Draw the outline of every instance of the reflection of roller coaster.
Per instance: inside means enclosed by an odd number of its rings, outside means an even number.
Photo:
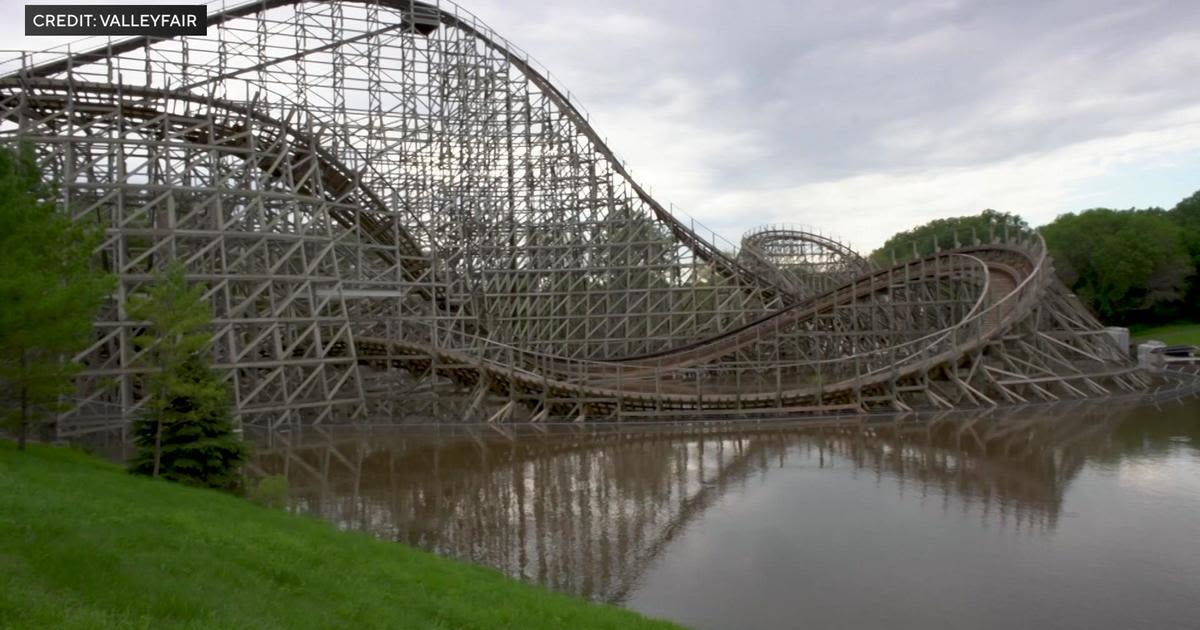
[[[108,230],[99,258],[122,282],[96,326],[95,342],[81,355],[80,405],[59,426],[67,434],[124,423],[143,403],[138,323],[126,317],[125,302],[171,260],[183,261],[191,278],[206,283],[216,316],[215,353],[235,390],[238,415],[249,424],[449,417],[497,421],[687,416],[710,417],[927,407],[950,408],[1097,396],[1147,385],[1096,323],[1055,280],[1039,236],[1018,230],[962,236],[965,242],[928,257],[878,268],[833,239],[783,227],[748,233],[739,251],[667,210],[636,183],[577,106],[523,54],[458,7],[403,0],[321,2],[254,1],[210,16],[209,36],[161,40],[131,39],[72,54],[30,53],[0,65],[0,131],[6,140],[31,142],[74,216]]]
[[[274,436],[272,446],[259,446],[253,467],[256,472],[287,475],[294,509],[334,521],[343,528],[364,530],[388,540],[397,540],[503,570],[508,574],[595,599],[617,601],[629,591],[648,561],[658,555],[691,519],[701,514],[734,484],[741,482],[783,451],[777,446],[753,440],[712,438],[693,441],[674,436],[613,434],[605,436],[557,435],[511,441],[484,440],[478,435],[424,439],[393,430],[359,433],[335,430],[326,437],[314,432],[290,439]]]
[[[1050,531],[1057,526],[1067,486],[1091,456],[1103,451],[1117,425],[1139,401],[1124,399],[1120,404],[1103,405],[1081,402],[965,413],[947,411],[923,419],[787,423],[623,426],[617,427],[559,426],[541,433],[528,426],[518,439],[509,439],[487,428],[471,427],[420,434],[406,429],[322,427],[261,435],[255,450],[254,473],[286,475],[293,508],[390,540],[398,540],[485,565],[561,590],[603,601],[624,601],[648,566],[712,507],[752,478],[772,475],[772,469],[787,465],[838,469],[881,479],[902,493],[957,512],[977,514],[991,524],[1022,530]]]

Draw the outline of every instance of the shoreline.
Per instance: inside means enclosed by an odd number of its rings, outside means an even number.
[[[262,507],[238,496],[130,475],[116,465],[74,449],[34,444],[23,454],[9,440],[0,440],[0,557],[7,569],[0,575],[0,617],[13,627],[192,627],[585,628],[679,628],[669,622],[649,619],[618,607],[591,603],[508,578],[495,571],[337,528],[321,520]]]

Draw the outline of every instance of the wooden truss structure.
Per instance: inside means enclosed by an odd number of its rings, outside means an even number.
[[[145,350],[132,342],[144,323],[129,319],[125,305],[171,261],[182,261],[191,280],[205,284],[215,317],[214,355],[234,390],[238,417],[249,426],[371,421],[519,421],[753,417],[783,414],[985,406],[1097,396],[1143,388],[1148,381],[1055,278],[1039,235],[1016,228],[971,236],[930,256],[876,266],[832,238],[775,225],[730,244],[657,202],[614,155],[577,103],[525,54],[458,6],[404,0],[317,2],[260,0],[212,14],[206,37],[138,38],[72,51],[26,53],[0,64],[0,132],[5,143],[32,143],[70,213],[107,231],[97,259],[121,281],[95,326],[95,342],[82,354],[78,404],[58,426],[65,436],[126,423],[144,404]]]

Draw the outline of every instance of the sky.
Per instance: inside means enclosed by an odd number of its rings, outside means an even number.
[[[936,218],[974,213],[986,208],[1018,213],[1037,226],[1063,213],[1094,207],[1171,206],[1200,188],[1200,2],[1129,0],[844,2],[832,0],[746,3],[672,0],[465,0],[460,4],[538,60],[589,114],[591,123],[660,202],[673,205],[731,241],[758,224],[789,223],[811,226],[869,252],[893,233]],[[1,48],[40,49],[62,41],[25,36],[19,17],[0,24]],[[0,0],[5,15],[20,16],[25,2]]]

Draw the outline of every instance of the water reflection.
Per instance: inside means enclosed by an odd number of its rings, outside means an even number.
[[[283,474],[289,479],[292,510],[318,515],[339,525],[500,569],[510,575],[597,600],[623,603],[636,588],[643,573],[691,524],[729,495],[744,495],[748,487],[764,482],[774,469],[800,466],[845,473],[852,481],[873,478],[876,488],[921,502],[940,501],[942,511],[975,514],[984,524],[1017,531],[1052,532],[1061,521],[1066,488],[1088,460],[1107,465],[1182,443],[1200,444],[1195,422],[1187,422],[1188,413],[1161,414],[1140,402],[1055,406],[968,415],[956,414],[823,424],[597,428],[559,427],[538,430],[442,428],[421,433],[383,429],[318,429],[261,435],[253,470],[258,474]],[[1151,428],[1121,424],[1131,416],[1169,418],[1165,424]]]

